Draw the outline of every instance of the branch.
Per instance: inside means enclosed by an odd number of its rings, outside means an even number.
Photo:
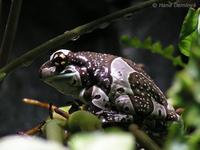
[[[107,27],[109,24],[117,19],[128,16],[133,15],[133,13],[142,9],[150,6],[154,3],[156,3],[164,1],[170,1],[168,0],[149,0],[138,4],[134,6],[129,7],[113,13],[101,18],[86,24],[78,27],[69,31],[64,32],[63,34],[59,35],[56,37],[32,49],[26,53],[21,56],[17,58],[1,69],[0,70],[0,79],[2,79],[9,73],[18,67],[31,61],[43,53],[44,53],[50,49],[57,47],[65,43],[70,40],[76,39],[82,35],[86,33],[92,32],[94,30],[100,28],[100,29],[103,28]]]
[[[31,129],[28,130],[24,132],[18,132],[19,135],[31,135],[29,136],[34,135],[35,135],[41,131],[41,129],[46,122],[44,121],[41,122],[41,123]]]
[[[145,148],[149,150],[161,150],[161,149],[151,138],[138,128],[138,126],[134,124],[132,124],[129,128],[129,129],[133,134],[140,144]]]
[[[2,20],[3,22],[2,17],[2,8],[3,8],[2,4],[2,0],[0,0],[0,44],[1,42],[2,38],[2,34],[3,28],[2,30],[3,26],[2,28],[3,25]]]
[[[67,119],[69,118],[69,116],[68,112],[66,112],[54,105],[50,105],[49,103],[41,102],[37,100],[25,98],[23,100],[24,103],[37,106],[48,109],[50,109],[50,111],[55,112],[63,117]]]
[[[8,59],[9,53],[11,50],[13,46],[14,41],[17,27],[20,13],[22,2],[22,0],[12,0],[12,2],[9,14],[8,19],[5,30],[0,50],[0,65],[1,67],[5,65],[7,63]]]

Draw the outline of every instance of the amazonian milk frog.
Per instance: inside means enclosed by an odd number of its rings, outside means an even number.
[[[75,98],[79,99],[87,106],[87,110],[96,115],[105,123],[108,122],[144,122],[147,120],[153,121],[154,120],[162,122],[175,121],[179,120],[179,116],[171,105],[167,101],[166,97],[142,68],[131,60],[112,55],[92,52],[73,52],[64,48],[53,53],[48,61],[42,65],[39,72],[43,81],[52,86],[65,95],[71,95]]]

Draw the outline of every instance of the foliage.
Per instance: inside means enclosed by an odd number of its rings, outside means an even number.
[[[134,150],[135,141],[133,136],[129,133],[123,132],[111,132],[107,133],[99,132],[94,132],[90,134],[84,133],[80,133],[73,136],[69,142],[69,145],[72,150],[84,150],[86,146],[87,150],[101,150],[105,149],[114,150],[123,150],[121,149],[128,150]]]
[[[175,78],[173,85],[169,90],[168,92],[168,96],[173,100],[172,102],[178,107],[183,107],[185,110],[183,116],[183,118],[185,126],[185,132],[183,136],[176,137],[175,135],[172,139],[172,140],[176,138],[177,139],[183,142],[179,143],[181,142],[178,143],[184,145],[192,149],[198,149],[200,145],[200,108],[200,76],[200,48],[199,50],[200,44],[200,38],[197,32],[196,34],[192,40],[192,44],[190,51],[190,57],[189,64],[182,71],[178,72]]]
[[[183,67],[186,65],[182,62],[182,61],[180,56],[172,56],[174,55],[175,47],[173,45],[169,45],[169,46],[163,48],[162,43],[158,41],[159,42],[153,42],[151,37],[146,38],[144,41],[142,41],[138,38],[137,37],[133,37],[131,38],[125,35],[121,37],[121,41],[124,46],[127,47],[132,47],[140,49],[145,49],[151,51],[153,53],[159,54],[160,55],[167,59],[171,60],[172,61],[174,65],[179,65]]]
[[[192,41],[194,37],[192,36],[195,36],[198,29],[197,27],[198,23],[198,19],[197,19],[199,15],[199,10],[195,11],[197,10],[191,8],[188,12],[183,23],[181,30],[180,37],[180,41],[179,46],[180,50],[182,53],[183,54],[187,56],[190,56],[190,52],[192,44]]]
[[[81,111],[78,111],[74,112],[68,120],[68,129],[72,132],[76,132],[85,131],[89,132],[90,131],[94,131],[100,129],[101,129],[102,126],[100,121],[97,117],[90,113],[89,112],[80,110]]]
[[[179,47],[181,53],[186,56],[189,56],[189,62],[187,65],[182,62],[179,56],[177,57],[173,57],[174,50],[174,46],[171,45],[163,49],[162,43],[158,42],[153,43],[150,37],[142,41],[135,37],[131,38],[127,36],[123,36],[121,39],[123,44],[130,47],[146,49],[153,53],[157,53],[173,62],[173,64],[179,65],[184,67],[184,69],[176,73],[172,87],[168,91],[168,96],[172,104],[177,108],[184,108],[184,112],[182,117],[184,122],[184,128],[179,126],[181,125],[176,123],[172,125],[169,129],[169,134],[165,144],[165,149],[170,150],[175,150],[182,149],[186,150],[191,149],[199,149],[200,145],[200,84],[200,30],[199,32],[200,24],[200,9],[195,10],[191,8],[185,18],[181,29]]]

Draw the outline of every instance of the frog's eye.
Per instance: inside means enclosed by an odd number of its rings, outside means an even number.
[[[51,61],[55,66],[62,66],[66,65],[67,61],[67,59],[66,55],[62,52],[58,52],[56,53],[52,56]]]

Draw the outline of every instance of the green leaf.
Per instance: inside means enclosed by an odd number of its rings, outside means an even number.
[[[57,143],[62,143],[64,140],[64,128],[66,125],[66,121],[64,121],[60,119],[50,119],[52,120],[47,120],[43,128],[43,130],[47,138],[48,139],[52,141],[59,142]]]
[[[101,129],[101,121],[94,115],[86,111],[85,111],[79,110],[81,111],[77,111],[71,114],[71,116],[69,118],[68,123],[68,127],[71,132],[86,131],[93,131],[99,129]]]
[[[165,47],[163,51],[164,51],[166,56],[172,56],[174,51],[174,46],[172,45],[167,46],[166,49]]]
[[[191,7],[188,11],[188,12],[185,18],[184,17],[184,21],[181,29],[180,36],[181,39],[186,37],[190,34],[196,30],[198,21],[197,18],[198,18],[198,14],[196,10],[192,8]]]
[[[157,42],[153,44],[152,47],[152,52],[154,52],[161,53],[162,47],[161,43],[159,42]]]
[[[194,34],[192,33],[186,37],[185,38],[180,40],[179,45],[179,47],[181,51],[181,53],[185,55],[186,56],[190,56],[191,47],[193,39]]]
[[[131,43],[134,47],[138,48],[142,45],[140,40],[137,38],[134,37],[131,39]]]
[[[69,142],[69,146],[71,149],[72,150],[86,150],[84,149],[91,150],[98,150],[96,149],[103,150],[134,150],[135,141],[133,136],[129,133],[121,132],[112,133],[95,132],[91,133],[80,133],[75,135],[71,138]]]
[[[183,63],[181,57],[182,56],[178,56],[173,59],[173,63],[175,66],[179,64],[182,64]]]
[[[128,39],[130,39],[127,35],[123,35],[122,37],[121,35],[121,42],[126,45],[129,45],[130,44],[130,40]]]
[[[152,42],[152,38],[150,37],[148,37],[144,40],[143,45],[145,48],[151,48]]]
[[[194,32],[196,32],[198,27],[198,23],[199,11],[192,8],[190,8],[185,18],[181,29],[180,36],[180,41],[179,46],[180,50],[185,56],[189,56],[190,54],[192,41],[193,41]]]

